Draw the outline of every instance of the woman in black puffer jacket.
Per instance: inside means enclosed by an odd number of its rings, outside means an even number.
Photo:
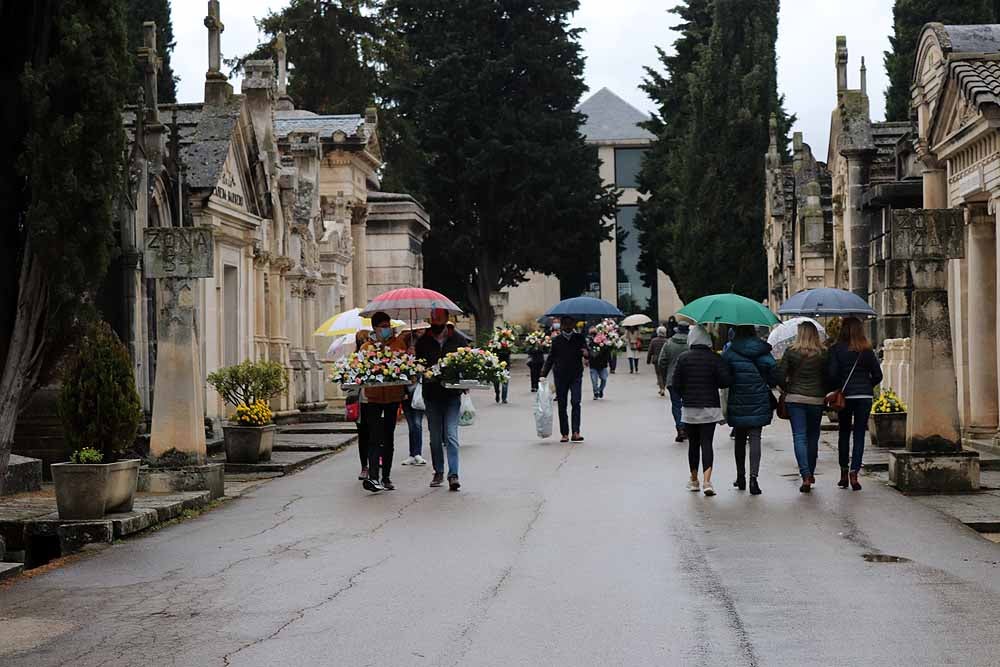
[[[692,492],[703,490],[706,496],[715,495],[711,480],[714,455],[713,440],[716,424],[723,419],[719,390],[731,386],[731,377],[728,367],[712,349],[710,336],[701,325],[691,328],[688,338],[689,349],[678,358],[673,378],[673,386],[679,393],[682,399],[682,420],[688,434],[690,478],[687,487]],[[703,467],[704,485],[699,487],[698,474],[699,456]]]
[[[879,361],[864,333],[861,321],[853,317],[844,318],[838,342],[830,351],[828,366],[828,374],[831,386],[843,391],[846,406],[839,414],[839,459],[841,470],[840,486],[845,489],[849,483],[853,490],[862,490],[858,478],[862,463],[866,432],[874,395],[874,387],[881,383],[883,375]],[[853,434],[853,452],[850,446]]]

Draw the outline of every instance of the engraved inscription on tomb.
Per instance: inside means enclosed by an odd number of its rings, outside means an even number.
[[[144,269],[147,278],[205,278],[213,276],[213,253],[214,247],[211,227],[147,227],[144,231]]]

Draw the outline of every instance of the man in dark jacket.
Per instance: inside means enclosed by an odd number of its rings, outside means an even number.
[[[433,476],[430,487],[440,487],[444,479],[445,448],[447,452],[449,490],[458,491],[460,487],[459,476],[459,453],[458,426],[462,391],[449,389],[436,382],[429,382],[422,385],[428,423],[433,470]],[[447,325],[448,312],[441,309],[432,310],[430,329],[417,340],[415,352],[417,358],[422,360],[427,367],[433,366],[444,356],[468,345],[468,340],[460,333]]]
[[[663,374],[670,398],[672,415],[675,423],[676,433],[675,442],[683,442],[686,438],[686,431],[682,418],[682,409],[683,403],[680,393],[673,385],[673,378],[677,360],[688,349],[688,339],[689,325],[685,322],[677,324],[677,330],[662,347],[657,362],[657,371]]]
[[[656,329],[656,335],[652,338],[650,342],[646,361],[647,365],[653,364],[656,372],[657,382],[660,396],[664,396],[666,384],[665,379],[665,373],[661,371],[658,362],[660,352],[668,340],[666,327],[661,326]]]
[[[553,339],[550,352],[542,370],[542,376],[547,377],[550,370],[555,369],[555,380],[561,436],[561,442],[568,442],[570,438],[570,424],[567,414],[567,399],[570,398],[572,410],[572,441],[579,442],[585,440],[580,433],[582,380],[584,361],[588,354],[586,337],[574,331],[574,320],[569,317],[562,317],[560,334]]]

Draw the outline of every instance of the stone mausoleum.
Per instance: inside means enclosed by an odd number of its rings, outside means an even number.
[[[277,38],[277,60],[247,61],[241,94],[235,94],[221,68],[221,22],[218,0],[210,0],[205,24],[208,30],[209,60],[202,101],[164,105],[157,101],[156,78],[158,67],[154,24],[147,23],[139,60],[144,70],[144,87],[139,104],[125,110],[129,145],[127,177],[118,208],[121,254],[110,275],[101,308],[129,349],[143,406],[148,415],[153,405],[161,317],[165,314],[163,287],[148,276],[142,261],[145,228],[206,227],[212,231],[212,276],[199,280],[191,296],[202,375],[247,359],[275,359],[288,369],[289,387],[271,406],[280,414],[323,409],[331,395],[324,355],[331,340],[311,335],[320,322],[341,311],[365,304],[381,291],[423,283],[422,244],[430,225],[426,212],[410,195],[379,192],[381,159],[375,108],[351,115],[322,115],[296,108],[286,89],[287,67],[283,35]],[[62,460],[52,404],[55,388],[49,387],[27,408],[14,450],[47,461]],[[215,425],[232,410],[202,378],[204,414]]]

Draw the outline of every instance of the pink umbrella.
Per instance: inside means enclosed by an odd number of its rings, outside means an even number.
[[[410,323],[419,318],[428,318],[432,310],[441,309],[455,313],[462,313],[461,309],[445,296],[433,290],[422,288],[409,287],[392,290],[376,297],[359,313],[364,317],[370,317],[375,313],[381,311],[396,317],[409,317]]]

